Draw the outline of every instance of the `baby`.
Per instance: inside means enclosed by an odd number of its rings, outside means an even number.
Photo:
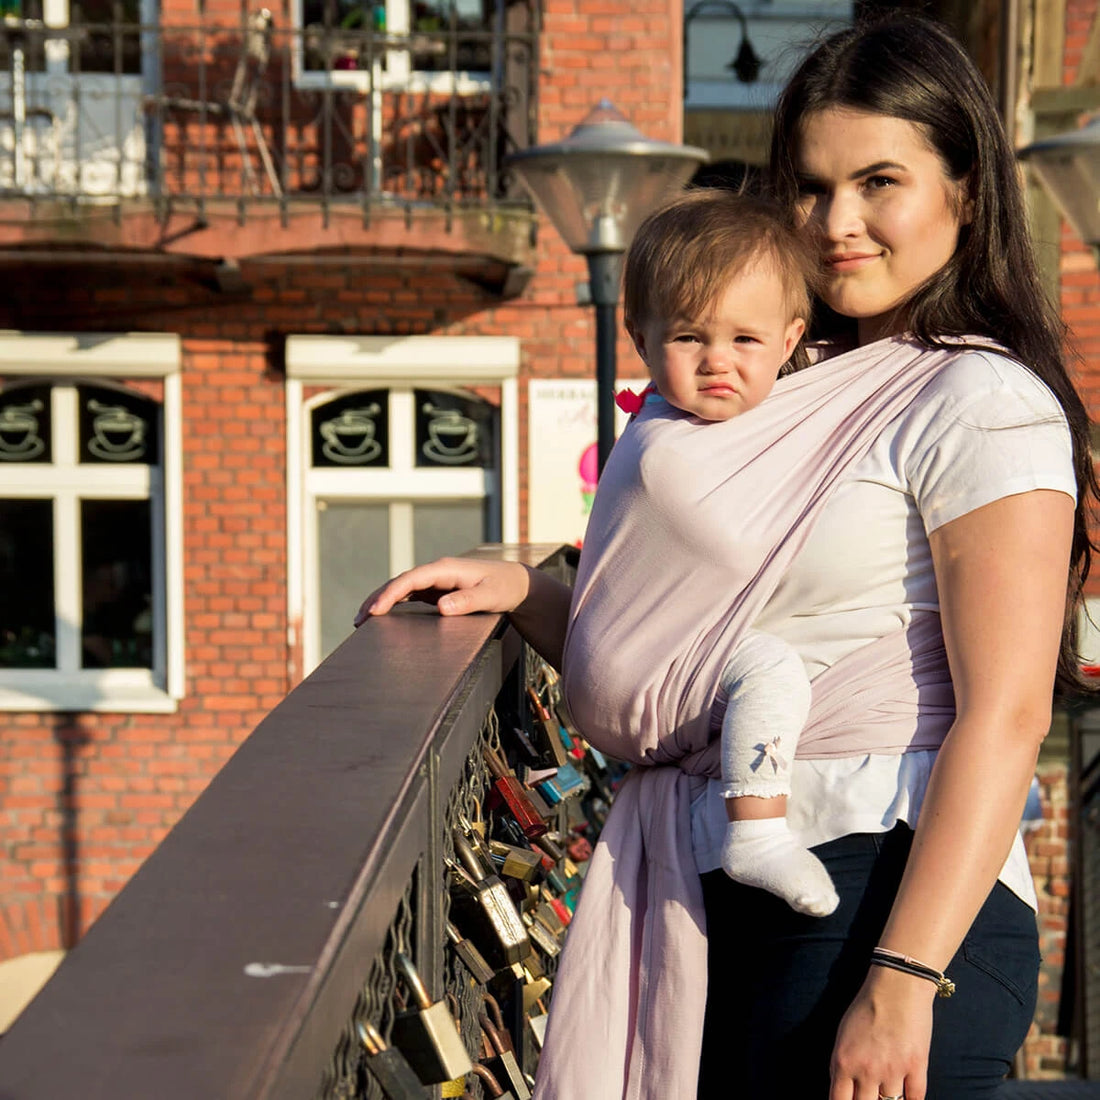
[[[664,401],[703,421],[725,421],[756,407],[769,394],[779,374],[805,362],[801,343],[811,304],[806,281],[813,264],[797,234],[762,200],[715,189],[691,190],[643,221],[624,262],[624,323],[653,380],[631,412],[643,403]],[[722,868],[736,881],[776,893],[797,911],[824,917],[839,903],[827,870],[809,850],[799,844],[786,821],[793,756],[810,707],[810,686],[801,659],[785,641],[767,633],[751,632],[739,642],[724,669],[720,688],[729,696],[721,731],[722,782],[729,821],[723,846]]]

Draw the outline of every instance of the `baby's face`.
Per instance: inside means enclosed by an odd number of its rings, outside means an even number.
[[[773,265],[764,260],[736,274],[716,296],[705,316],[690,318],[654,318],[633,333],[636,347],[648,366],[652,380],[663,397],[679,409],[709,421],[725,421],[756,406],[769,394],[781,367],[791,355],[805,327],[801,319],[790,319],[784,285]]]

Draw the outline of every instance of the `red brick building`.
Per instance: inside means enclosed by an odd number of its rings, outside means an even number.
[[[164,4],[159,13],[133,2],[125,10],[133,28],[82,28],[47,6],[48,32],[28,6],[2,44],[12,107],[0,171],[0,257],[5,289],[0,306],[1,587],[0,712],[0,960],[73,945],[263,715],[348,631],[355,605],[379,578],[439,552],[526,535],[526,379],[589,376],[595,334],[590,310],[575,304],[584,271],[500,168],[506,152],[564,135],[605,95],[651,138],[675,141],[680,137],[679,6],[662,1],[562,0],[457,5],[453,27],[430,5],[388,0],[364,27],[359,4],[304,1],[272,9],[270,31],[238,3]],[[84,5],[84,20],[108,22],[110,5]]]
[[[586,268],[536,216],[501,164],[507,152],[564,135],[605,95],[649,138],[681,140],[681,4],[659,0],[529,0],[456,6],[389,0],[370,9],[342,0],[283,0],[267,28],[239,3],[126,0],[124,28],[108,28],[110,5],[83,4],[86,27],[71,24],[66,0],[46,0],[45,12],[25,5],[0,47],[0,261],[0,813],[0,961],[73,945],[263,715],[346,633],[357,599],[392,570],[483,539],[516,541],[529,535],[530,381],[591,378],[594,340],[592,313],[575,302]],[[1014,44],[1016,127],[1055,130],[1099,99],[1095,0],[1023,3]],[[1054,740],[1040,768],[1047,818],[1029,841],[1040,891],[1046,967],[1039,1017],[1025,1057],[1028,1074],[1061,1072],[1074,1057],[1065,1036],[1062,965],[1069,907],[1068,749]],[[1100,408],[1092,367],[1100,363],[1100,283],[1093,258],[1036,195],[1037,227],[1048,240],[1065,316],[1082,356],[1082,387]],[[995,5],[944,6],[994,81],[1008,82]]]

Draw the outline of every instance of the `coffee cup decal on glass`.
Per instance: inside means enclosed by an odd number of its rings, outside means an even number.
[[[92,435],[88,442],[88,449],[95,457],[109,461],[123,462],[142,458],[146,450],[145,435],[146,421],[123,406],[106,404],[90,399],[87,405],[88,410],[94,414],[91,424]]]
[[[375,437],[376,427],[374,419],[381,411],[380,405],[373,403],[360,408],[346,408],[336,416],[320,423],[318,430],[323,440],[322,452],[330,461],[340,464],[364,464],[376,458],[381,453],[381,445]]]
[[[467,464],[477,460],[478,454],[479,433],[477,423],[463,415],[460,410],[441,408],[425,402],[421,410],[431,418],[427,422],[428,440],[422,445],[422,452],[433,461],[446,464]]]
[[[39,422],[36,413],[41,412],[44,406],[41,400],[36,399],[28,403],[20,405],[8,405],[0,409],[0,461],[28,461],[39,456],[45,449],[45,440],[38,434]]]

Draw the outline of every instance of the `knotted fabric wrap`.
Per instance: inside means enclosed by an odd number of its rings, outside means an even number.
[[[966,348],[929,351],[899,336],[830,358],[781,380],[763,404],[725,423],[704,423],[662,403],[646,405],[617,442],[601,478],[582,551],[564,653],[564,688],[571,713],[585,737],[600,750],[635,764],[616,797],[593,857],[556,980],[551,1018],[539,1069],[535,1100],[690,1100],[696,1093],[707,978],[705,916],[691,844],[690,803],[705,778],[718,776],[719,679],[728,655],[759,614],[840,478],[947,363]],[[815,678],[812,707],[798,756],[836,756],[938,747],[953,719],[954,703],[937,614],[921,613],[903,630],[865,646]]]

